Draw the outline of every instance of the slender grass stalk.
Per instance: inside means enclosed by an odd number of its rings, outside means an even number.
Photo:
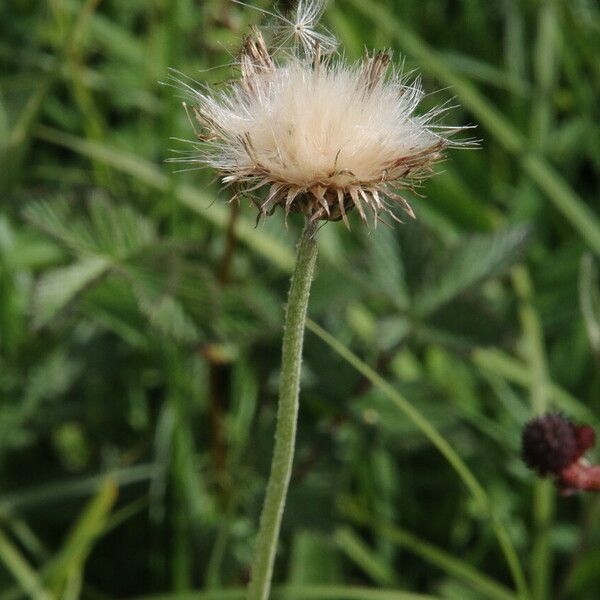
[[[532,379],[531,371],[525,364],[511,356],[497,349],[477,348],[471,352],[471,361],[480,371],[498,376],[507,381],[522,387],[530,388]],[[548,391],[550,400],[560,409],[565,411],[580,421],[588,423],[595,427],[600,427],[600,422],[594,412],[567,391],[551,381],[548,381]]]
[[[470,110],[477,119],[507,152],[519,157],[518,163],[530,179],[538,186],[595,253],[600,255],[600,220],[569,184],[544,158],[534,154],[526,154],[527,147],[525,138],[516,126],[505,118],[503,114],[481,94],[471,82],[463,77],[450,67],[440,54],[435,51],[402,21],[397,18],[384,6],[372,0],[347,0],[348,4],[377,24],[380,31],[389,35],[397,42],[402,50],[416,59],[424,71],[436,77],[451,88],[466,109]]]
[[[544,0],[538,6],[537,33],[534,49],[533,60],[536,89],[536,102],[532,103],[530,122],[531,148],[536,156],[543,158],[552,132],[555,119],[553,98],[557,84],[557,76],[560,57],[560,32],[556,0]],[[527,360],[531,374],[530,397],[532,412],[538,417],[549,409],[549,373],[546,354],[543,325],[534,304],[534,289],[528,270],[524,266],[515,268],[513,274],[513,285],[521,301],[520,318],[527,351]],[[543,600],[549,597],[552,585],[554,557],[550,538],[553,526],[555,505],[555,490],[551,481],[538,479],[535,484],[532,509],[533,523],[533,536],[529,563],[532,594],[533,600]]]
[[[373,369],[352,352],[342,343],[322,328],[312,320],[308,320],[307,327],[329,346],[346,361],[362,374],[410,419],[432,443],[445,458],[463,482],[482,511],[488,518],[497,540],[508,565],[518,593],[518,597],[522,600],[530,600],[530,593],[521,562],[514,546],[505,522],[497,515],[490,498],[485,489],[462,459],[447,440],[438,431],[427,418],[409,403],[407,399]]]
[[[275,444],[266,495],[262,510],[247,598],[251,600],[266,600],[269,595],[274,561],[284,507],[292,469],[299,404],[299,390],[302,352],[305,324],[310,289],[317,257],[316,222],[307,222],[300,238],[297,251],[295,267],[291,281],[284,328],[278,410],[275,437]]]
[[[4,533],[0,530],[0,561],[18,582],[22,590],[26,592],[33,600],[51,600],[52,597],[48,590],[45,589],[36,572],[19,551],[17,548]]]
[[[287,586],[273,589],[273,600],[442,600],[440,596],[435,596],[408,592],[396,589],[375,589],[371,587],[357,586],[327,585],[319,585],[309,586],[304,585],[300,586]],[[138,596],[129,600],[244,600],[244,590],[239,588],[230,588],[219,590],[186,592],[182,593]]]
[[[341,552],[376,584],[385,587],[393,587],[397,582],[396,572],[388,561],[366,543],[351,527],[343,526],[336,529],[334,536],[337,546]]]
[[[516,600],[517,596],[514,592],[470,565],[468,560],[460,558],[430,543],[408,531],[390,522],[376,518],[367,511],[359,507],[357,503],[346,497],[337,504],[342,515],[350,519],[357,525],[370,526],[379,536],[390,541],[395,545],[408,551],[454,578],[458,579],[482,594],[488,600]]]
[[[544,414],[548,410],[549,400],[549,378],[542,324],[533,303],[533,287],[527,268],[520,266],[513,269],[513,283],[517,296],[521,299],[520,318],[527,347],[527,359],[531,376],[530,393],[532,412],[537,416]],[[552,576],[553,554],[550,540],[554,511],[554,487],[551,481],[537,480],[534,490],[533,514],[534,536],[530,556],[532,595],[534,599],[543,600],[548,597]]]
[[[596,311],[596,304],[600,305],[597,299],[600,300],[600,295],[596,290],[596,269],[592,255],[588,253],[581,257],[578,285],[580,309],[584,322],[591,349],[599,362],[600,360],[600,311]]]

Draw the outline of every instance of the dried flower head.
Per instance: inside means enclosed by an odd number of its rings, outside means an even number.
[[[442,108],[419,115],[415,111],[425,93],[418,80],[411,83],[390,66],[392,56],[387,52],[368,53],[358,64],[348,64],[332,54],[337,41],[327,32],[318,28],[318,20],[324,8],[323,0],[300,0],[290,19],[279,16],[281,22],[276,37],[284,42],[270,51],[261,32],[255,27],[246,39],[239,60],[240,77],[219,90],[205,86],[200,90],[184,84],[192,100],[192,112],[199,126],[193,153],[179,160],[217,169],[224,184],[237,185],[238,191],[233,198],[267,187],[268,191],[262,200],[254,200],[262,214],[270,214],[278,205],[288,212],[304,213],[312,220],[343,220],[348,225],[347,212],[355,208],[365,222],[370,212],[376,225],[383,212],[400,222],[392,206],[397,205],[413,218],[413,210],[400,193],[431,173],[431,165],[441,158],[446,147],[464,145],[452,142],[449,137],[460,128],[446,128],[435,124],[436,119],[446,109]]]

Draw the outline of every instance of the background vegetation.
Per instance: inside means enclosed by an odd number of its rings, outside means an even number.
[[[205,590],[194,598],[242,598],[266,478],[271,448],[282,313],[298,222],[285,229],[279,214],[254,228],[255,210],[231,208],[209,172],[176,173],[162,161],[192,135],[176,91],[162,85],[171,66],[194,78],[216,82],[229,78],[230,68],[199,71],[228,63],[239,47],[241,33],[262,15],[224,0],[5,0],[0,8],[0,598],[122,598],[162,593],[162,598],[184,598],[189,590]],[[324,599],[596,599],[600,585],[600,506],[593,496],[558,497],[549,482],[538,482],[519,461],[521,425],[534,414],[554,408],[596,426],[600,409],[600,299],[595,267],[600,250],[600,7],[591,0],[335,0],[324,20],[342,39],[347,57],[358,58],[364,47],[392,47],[407,69],[421,71],[431,104],[456,98],[448,122],[477,123],[482,150],[455,152],[414,201],[418,221],[368,232],[355,218],[351,233],[335,223],[321,229],[321,257],[310,308],[297,458],[276,571],[277,597]]]

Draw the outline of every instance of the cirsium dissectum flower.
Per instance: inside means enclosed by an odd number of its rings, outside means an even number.
[[[192,100],[192,112],[200,128],[191,155],[177,160],[214,168],[224,184],[237,186],[233,200],[243,194],[252,195],[262,188],[269,188],[262,200],[252,197],[262,215],[271,214],[278,205],[286,212],[304,213],[312,220],[343,220],[348,225],[347,213],[355,207],[365,223],[370,213],[376,224],[384,212],[399,222],[395,206],[414,218],[413,210],[400,193],[431,173],[431,165],[442,158],[445,148],[467,144],[450,141],[450,136],[461,128],[439,126],[434,123],[445,108],[438,108],[421,115],[415,112],[425,93],[418,80],[411,83],[390,67],[391,55],[384,51],[366,55],[358,64],[348,64],[335,55],[322,53],[322,42],[331,53],[336,46],[329,35],[312,29],[322,9],[322,1],[301,0],[290,24],[291,49],[270,51],[260,31],[254,27],[245,41],[239,61],[240,77],[219,90],[205,86],[200,90],[184,84]]]

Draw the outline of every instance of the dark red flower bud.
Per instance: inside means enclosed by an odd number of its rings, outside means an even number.
[[[596,438],[595,431],[588,425],[577,425],[558,414],[547,414],[536,418],[527,423],[522,433],[522,455],[524,462],[541,476],[553,476],[559,491],[564,495],[569,495],[579,491],[600,492],[600,465],[591,465],[582,456],[593,446]]]
[[[522,458],[529,467],[543,476],[558,475],[560,471],[578,459],[582,455],[577,428],[569,421],[559,414],[548,414],[535,418],[527,423],[522,433]],[[582,439],[581,443],[585,446],[589,441],[586,437],[588,433],[581,433]]]
[[[578,457],[579,458],[594,446],[596,440],[596,436],[595,432],[592,427],[585,425],[575,426],[575,434],[577,439],[577,443],[579,452]]]

